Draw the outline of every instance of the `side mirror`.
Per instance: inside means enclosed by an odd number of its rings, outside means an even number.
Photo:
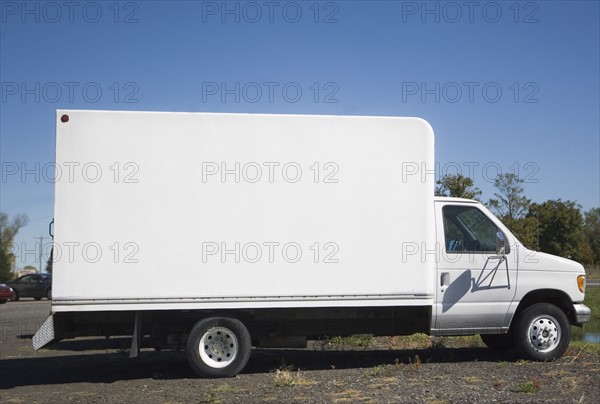
[[[497,255],[501,255],[503,256],[510,253],[510,245],[506,242],[506,238],[503,232],[499,231],[496,234],[496,253]]]

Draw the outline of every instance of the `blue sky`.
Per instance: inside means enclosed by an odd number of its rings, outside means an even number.
[[[18,235],[18,268],[31,263],[37,267],[36,237],[47,234],[47,226],[53,215],[53,182],[43,168],[54,160],[55,110],[61,108],[86,109],[418,116],[429,120],[436,134],[436,159],[439,163],[438,174],[459,172],[472,177],[487,199],[494,193],[491,181],[497,172],[515,172],[526,179],[525,192],[535,202],[559,198],[577,201],[585,210],[600,206],[600,66],[600,9],[598,1],[516,1],[476,2],[349,1],[197,2],[189,1],[75,2],[2,1],[0,11],[0,77],[1,85],[0,138],[2,169],[0,210],[9,214],[26,213],[31,221]]]

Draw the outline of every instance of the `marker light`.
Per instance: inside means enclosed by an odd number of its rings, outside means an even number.
[[[585,275],[579,275],[577,278],[577,282],[580,292],[585,293],[586,284],[586,280]]]
[[[65,123],[69,121],[69,116],[66,114],[65,114],[61,116],[61,122]]]

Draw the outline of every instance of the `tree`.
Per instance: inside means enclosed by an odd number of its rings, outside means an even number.
[[[512,173],[507,173],[498,176],[494,182],[494,186],[498,189],[498,193],[494,193],[495,198],[489,200],[488,206],[526,247],[531,249],[538,250],[539,248],[537,241],[537,229],[538,225],[536,216],[527,216],[531,202],[524,194],[523,181],[516,175]]]
[[[499,193],[494,193],[495,198],[489,200],[488,205],[502,220],[508,222],[520,219],[526,215],[531,201],[524,196],[523,180],[513,173],[506,173],[498,176],[494,182],[494,186],[498,189]]]
[[[53,267],[53,248],[52,248],[48,259],[46,265],[45,272],[50,273],[52,273]]]
[[[23,214],[16,215],[11,221],[6,213],[0,212],[0,282],[3,282],[12,278],[12,261],[14,257],[11,251],[14,238],[20,229],[27,224],[28,220],[27,216]]]
[[[594,265],[600,265],[600,208],[593,208],[584,213],[584,233],[587,239],[587,243],[590,250],[592,261]]]
[[[531,216],[527,216],[520,219],[510,221],[510,225],[505,223],[513,233],[525,247],[530,248],[528,249],[539,251],[540,249],[538,242],[538,221],[536,217]]]
[[[3,248],[0,248],[0,283],[4,282],[13,278],[11,268],[12,270],[12,264],[13,258],[12,254],[8,253],[8,251]]]
[[[580,208],[575,202],[558,200],[549,200],[541,204],[533,203],[529,210],[528,216],[537,218],[539,235],[539,246],[541,251],[575,260],[580,262],[585,257],[583,253],[582,246],[585,239],[584,234],[584,223]]]
[[[451,175],[447,174],[437,181],[438,186],[435,190],[435,195],[440,196],[447,196],[471,199],[478,199],[482,192],[478,188],[473,186],[474,184],[471,178],[462,176],[461,174],[455,175]]]

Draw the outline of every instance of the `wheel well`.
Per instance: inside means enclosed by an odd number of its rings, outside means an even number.
[[[562,291],[551,289],[543,289],[530,292],[524,296],[521,300],[513,318],[517,317],[520,312],[534,304],[539,303],[549,303],[555,305],[563,311],[571,324],[575,324],[575,315],[572,302],[568,295]],[[512,321],[511,326],[512,328]]]

